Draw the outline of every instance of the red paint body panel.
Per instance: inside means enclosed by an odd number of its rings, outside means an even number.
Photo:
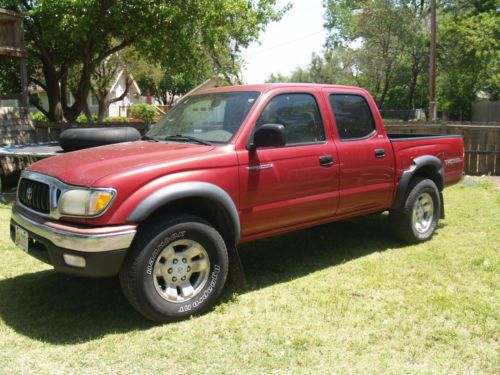
[[[375,103],[369,93],[359,88],[342,86],[293,84],[272,84],[218,88],[203,92],[246,91],[257,91],[261,93],[236,135],[228,145],[207,146],[186,143],[141,141],[100,147],[64,154],[35,163],[28,169],[56,177],[69,184],[98,187],[113,187],[119,193],[109,209],[102,217],[90,219],[61,219],[93,226],[126,225],[128,216],[140,202],[159,189],[174,183],[194,181],[214,184],[228,193],[239,212],[242,242],[319,224],[385,210],[391,207],[401,174],[410,167],[414,158],[423,155],[434,155],[442,161],[445,171],[445,186],[459,181],[463,171],[463,143],[460,137],[417,138],[406,140],[389,140]],[[308,93],[315,96],[325,128],[326,142],[269,149],[248,150],[247,145],[257,118],[268,101],[279,93]],[[370,106],[376,125],[376,132],[369,138],[351,141],[341,141],[337,132],[333,113],[328,101],[329,93],[351,93],[363,96]],[[330,166],[319,165],[319,157],[332,156],[334,163]],[[376,158],[374,149],[385,149],[385,158]],[[251,169],[261,165],[273,167],[261,169]]]

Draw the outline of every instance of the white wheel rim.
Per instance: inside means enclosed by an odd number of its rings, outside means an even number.
[[[155,262],[153,270],[153,282],[156,290],[162,298],[170,302],[182,303],[194,298],[203,288],[206,284],[209,276],[210,268],[210,262],[208,254],[202,245],[197,242],[192,240],[183,239],[171,243],[162,250]]]
[[[415,201],[413,207],[412,220],[412,224],[415,229],[418,233],[424,233],[428,231],[431,226],[433,221],[434,211],[434,203],[432,198],[430,194],[425,192],[420,194]]]

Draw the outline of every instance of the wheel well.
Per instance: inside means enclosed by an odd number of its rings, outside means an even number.
[[[159,207],[148,216],[147,220],[154,216],[169,215],[176,213],[190,214],[201,218],[210,224],[220,233],[226,244],[226,246],[234,246],[236,242],[235,234],[233,228],[230,217],[223,205],[211,199],[202,197],[188,197],[169,202],[164,205]]]
[[[414,173],[411,180],[413,180],[418,177],[431,179],[436,185],[439,191],[442,191],[444,187],[442,178],[438,171],[435,167],[428,165],[420,168]]]
[[[441,196],[444,186],[444,177],[441,162],[436,158],[432,156],[424,156],[419,158],[415,159],[416,163],[415,164],[417,169],[409,169],[404,172],[399,181],[399,185],[397,189],[393,204],[391,209],[399,209],[401,208],[408,193],[408,190],[413,181],[417,178],[424,178],[432,180],[436,185]],[[424,161],[427,163],[422,163]]]

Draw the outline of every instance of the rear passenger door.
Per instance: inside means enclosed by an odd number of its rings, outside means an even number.
[[[317,93],[291,92],[281,92],[269,98],[256,120],[250,139],[257,128],[265,124],[275,123],[284,125],[286,134],[286,147],[264,148],[251,151],[246,150],[239,152],[240,168],[240,204],[243,236],[249,236],[315,220],[334,215],[338,201],[338,167],[336,163],[337,156],[330,132],[325,130],[325,125],[321,114],[320,105],[326,107],[326,103],[320,103],[321,93],[318,89]]]
[[[338,92],[327,90],[328,100],[335,125],[334,130],[340,165],[340,193],[338,215],[354,212],[369,212],[386,209],[390,206],[392,200],[394,185],[394,158],[391,144],[382,129],[383,125],[379,118],[377,122],[373,115],[376,110],[375,104],[372,99],[359,92]]]

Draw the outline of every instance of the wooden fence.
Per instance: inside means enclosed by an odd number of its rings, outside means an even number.
[[[386,128],[388,133],[411,133],[434,134],[458,134],[462,135],[464,139],[465,157],[465,173],[472,175],[481,175],[485,174],[500,175],[500,124],[483,124],[473,123],[469,124],[449,123],[430,124],[428,123],[387,123]]]
[[[464,136],[465,158],[465,173],[473,175],[481,175],[485,174],[500,175],[500,124],[484,124],[472,123],[468,124],[450,123],[440,123],[436,124],[422,123],[407,123],[387,123],[386,128],[388,133],[411,133],[434,134],[460,134]],[[37,142],[57,141],[61,132],[71,126],[58,124],[44,123],[35,123],[34,126],[36,134],[35,138]],[[142,123],[112,123],[100,125],[105,127],[116,126],[133,126],[143,135],[147,130],[149,125]],[[83,128],[86,125],[76,125]]]

